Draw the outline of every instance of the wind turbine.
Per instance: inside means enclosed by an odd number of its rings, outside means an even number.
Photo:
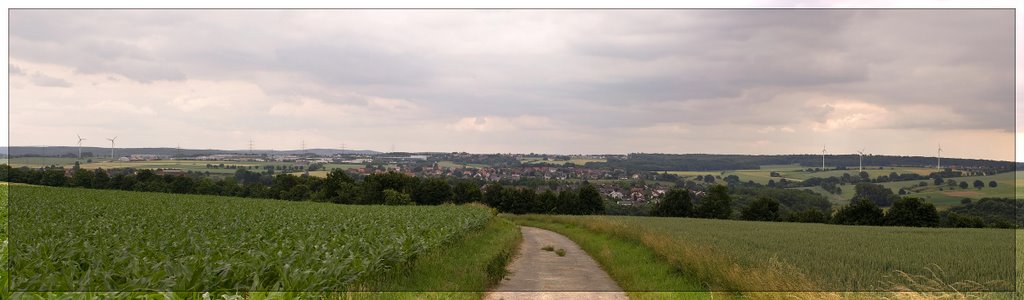
[[[942,151],[941,144],[938,144],[937,155],[937,169],[940,170],[941,170],[941,153]]]
[[[82,141],[87,140],[79,135],[77,133],[76,135],[78,138],[78,159],[81,159],[82,157],[82,150],[81,152]]]
[[[117,136],[116,136],[112,138],[106,138],[107,140],[111,142],[111,159],[114,160],[114,147]]]
[[[857,151],[859,154],[859,171],[862,172],[863,172],[863,166],[862,161],[863,163],[863,157],[864,153],[862,152],[866,149],[861,148],[863,149],[861,149]]]
[[[822,154],[822,171],[826,170],[825,169],[825,160],[826,150],[825,145],[823,145]]]

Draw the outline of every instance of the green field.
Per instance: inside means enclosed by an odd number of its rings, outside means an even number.
[[[932,289],[949,290],[954,287],[961,291],[980,290],[1010,290],[1014,288],[1015,260],[1015,231],[1003,229],[952,229],[852,226],[675,218],[601,216],[554,216],[528,215],[513,217],[518,222],[567,224],[640,242],[661,255],[666,262],[688,272],[710,284],[712,290],[779,291],[880,291],[912,286],[917,289],[926,287],[914,286],[931,279]],[[673,287],[666,286],[659,290],[674,291]]]
[[[11,234],[14,238],[10,244],[11,290],[279,290],[302,291],[340,290],[382,285],[363,281],[409,263],[414,257],[484,227],[493,218],[489,209],[473,206],[357,206],[225,197],[43,187],[10,185]]]
[[[762,184],[767,184],[769,180],[773,180],[777,182],[782,178],[791,181],[801,181],[811,178],[843,177],[844,172],[857,177],[859,172],[856,168],[844,170],[831,170],[812,172],[805,171],[808,167],[793,164],[795,165],[765,165],[757,169],[732,170],[720,171],[669,171],[669,173],[678,175],[684,177],[693,177],[710,174],[723,177],[731,175],[737,175],[742,182],[752,181]],[[884,175],[888,175],[893,172],[901,174],[906,173],[914,173],[922,175],[927,175],[935,171],[935,169],[915,167],[888,167],[866,166],[864,170],[873,178]],[[770,172],[778,172],[781,177],[771,177]]]

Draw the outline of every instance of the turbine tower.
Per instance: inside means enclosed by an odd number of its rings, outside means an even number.
[[[78,159],[81,159],[82,157],[82,150],[81,152],[82,141],[86,140],[86,139],[81,137],[81,136],[76,134],[76,135],[78,138]]]
[[[857,151],[859,154],[859,172],[863,172],[863,157],[864,153],[862,152],[866,149],[861,148],[863,149],[861,149]]]
[[[115,141],[117,137],[116,135],[115,137],[111,138],[107,138],[107,140],[111,142],[111,159],[114,160],[114,151]]]
[[[942,151],[941,144],[938,144],[937,155],[937,169],[940,170],[941,170],[941,153]]]
[[[825,145],[823,145],[822,154],[822,165],[821,170],[824,171],[825,169],[825,160],[826,150]]]

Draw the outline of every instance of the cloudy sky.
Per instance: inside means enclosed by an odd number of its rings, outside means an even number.
[[[10,145],[73,145],[76,133],[88,139],[86,146],[105,146],[104,137],[118,136],[118,146],[244,149],[251,138],[260,149],[326,148],[421,151],[583,153],[815,153],[825,144],[832,153],[852,153],[860,147],[877,154],[932,155],[940,142],[946,156],[1013,160],[1014,152],[1014,124],[1014,12],[1009,10],[310,10],[88,10],[14,10],[9,13]]]

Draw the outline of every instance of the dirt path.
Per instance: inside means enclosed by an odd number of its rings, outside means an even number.
[[[504,299],[508,300],[523,299],[628,299],[624,292],[594,260],[576,244],[563,235],[547,230],[530,227],[521,227],[523,241],[519,249],[519,256],[508,266],[511,274],[502,281],[499,286],[483,298],[491,300]],[[565,256],[559,256],[553,251],[541,250],[548,245],[565,250]]]

